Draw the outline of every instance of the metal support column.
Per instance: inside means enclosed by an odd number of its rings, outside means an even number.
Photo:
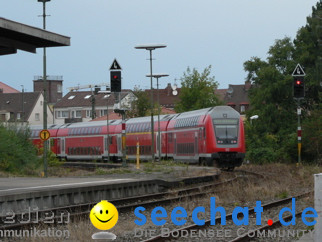
[[[297,131],[298,137],[298,162],[300,165],[301,161],[301,140],[302,136],[301,125],[301,120],[300,118],[301,114],[300,101],[298,98],[297,103],[297,107],[298,123],[298,127]]]

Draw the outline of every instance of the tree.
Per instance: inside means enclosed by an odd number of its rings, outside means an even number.
[[[322,0],[320,0],[312,10],[312,15],[307,18],[307,24],[298,31],[296,38],[294,42],[296,48],[295,50],[294,57],[305,69],[306,74],[305,78],[306,88],[305,108],[311,110],[316,109],[321,102],[321,88],[320,84],[322,75]]]
[[[146,116],[148,115],[148,111],[150,108],[150,100],[147,93],[137,87],[135,87],[133,92],[137,99],[132,103],[132,110],[131,110],[127,113],[127,117],[131,118],[136,117],[141,117]]]
[[[290,38],[285,38],[281,40],[276,40],[275,44],[269,48],[267,62],[255,57],[244,63],[244,68],[248,73],[247,80],[252,82],[253,86],[249,93],[249,97],[252,109],[247,112],[247,116],[257,115],[260,117],[251,125],[247,125],[247,136],[248,158],[259,163],[277,161],[287,161],[293,159],[292,155],[296,153],[296,138],[295,134],[296,126],[296,106],[292,94],[292,78],[291,73],[295,66],[292,58],[294,46]]]
[[[320,85],[322,73],[322,0],[320,0],[312,10],[312,16],[308,17],[306,26],[301,28],[298,32],[293,43],[290,38],[285,38],[281,40],[276,40],[275,44],[268,51],[269,56],[266,61],[254,57],[244,63],[244,69],[248,72],[247,79],[253,83],[253,87],[250,91],[249,97],[252,108],[247,114],[249,116],[256,114],[260,117],[253,125],[246,125],[247,132],[248,157],[260,162],[283,161],[297,161],[296,138],[297,123],[296,110],[297,103],[293,100],[292,89],[292,72],[298,62],[303,66],[306,73],[305,79],[306,87],[306,94],[305,99],[301,101],[303,127],[303,157],[308,160],[313,160],[318,161],[321,157],[321,132],[320,128],[321,118],[321,87]]]
[[[256,57],[244,63],[244,68],[248,73],[247,80],[252,82],[253,86],[249,93],[250,101],[252,108],[248,113],[249,116],[255,115],[259,115],[260,119],[256,121],[258,132],[267,132],[275,134],[282,130],[291,130],[295,127],[296,115],[295,113],[296,109],[292,94],[292,78],[291,74],[294,67],[294,61],[291,59],[294,48],[290,38],[284,38],[284,39],[276,41],[274,46],[270,47],[267,61],[263,61]]]
[[[211,66],[209,66],[200,74],[195,68],[191,70],[188,66],[187,70],[184,73],[182,78],[180,95],[179,96],[180,100],[175,106],[175,112],[182,112],[200,109],[215,106],[221,104],[218,98],[215,94],[215,90],[218,86],[218,82],[215,81],[215,78],[210,76],[211,72]]]

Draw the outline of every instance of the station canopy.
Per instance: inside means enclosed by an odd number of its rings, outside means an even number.
[[[14,54],[17,53],[17,50],[21,50],[33,53],[36,53],[36,48],[49,47],[70,46],[70,37],[65,36],[38,28],[27,25],[6,19],[0,17],[0,55]]]

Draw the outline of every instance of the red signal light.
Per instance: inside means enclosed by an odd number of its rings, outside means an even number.
[[[296,82],[297,85],[300,85],[301,83],[300,79],[299,81],[298,79]]]
[[[113,79],[118,79],[118,77],[119,76],[115,75],[114,74]]]

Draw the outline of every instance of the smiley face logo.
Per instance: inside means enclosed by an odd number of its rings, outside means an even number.
[[[118,220],[118,211],[114,205],[106,200],[102,200],[102,201],[96,204],[92,209],[90,213],[90,219],[93,225],[98,229],[102,230],[106,230],[110,229],[115,226]]]

